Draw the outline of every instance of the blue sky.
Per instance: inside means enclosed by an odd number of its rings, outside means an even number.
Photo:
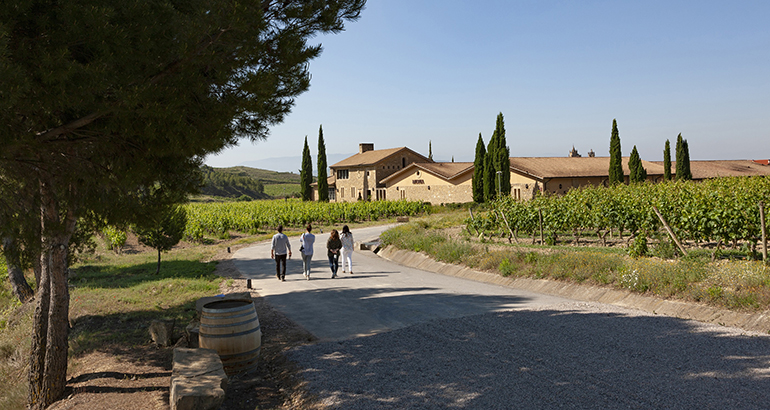
[[[300,157],[306,135],[315,163],[319,125],[323,125],[327,155],[356,153],[360,142],[373,142],[376,148],[409,147],[427,156],[429,140],[435,160],[472,161],[479,132],[488,144],[498,113],[503,112],[511,156],[566,156],[573,145],[583,156],[592,148],[598,156],[608,156],[612,119],[617,119],[624,156],[636,145],[643,160],[661,160],[666,138],[674,143],[679,132],[689,143],[691,159],[768,159],[770,150],[770,1],[621,1],[369,0],[360,20],[348,24],[345,32],[313,39],[325,46],[322,55],[311,63],[311,89],[297,98],[295,107],[283,123],[273,128],[269,139],[255,144],[245,141],[205,160],[213,167],[227,167],[267,158]],[[297,171],[302,164],[286,159],[283,171]]]

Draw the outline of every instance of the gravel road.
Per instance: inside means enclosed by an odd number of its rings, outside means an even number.
[[[437,320],[371,336],[305,346],[293,350],[289,357],[301,367],[310,390],[332,409],[763,409],[770,408],[770,338],[765,335],[678,319],[596,303],[575,302],[527,309]]]

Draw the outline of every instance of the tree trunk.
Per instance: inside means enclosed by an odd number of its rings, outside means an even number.
[[[156,275],[159,274],[161,263],[161,251],[162,250],[158,249],[158,258],[156,271]]]
[[[20,257],[15,239],[11,236],[3,238],[3,247],[6,260],[9,281],[10,281],[13,293],[23,304],[34,296],[34,291],[28,284],[21,268]]]
[[[36,297],[37,301],[35,313],[30,364],[28,406],[33,409],[45,409],[63,396],[66,385],[69,320],[68,322],[69,296],[67,283],[68,275],[67,257],[69,241],[74,231],[76,219],[71,209],[65,217],[61,219],[55,195],[47,184],[41,184],[41,197],[43,201],[41,207],[42,248],[40,257],[41,277]]]

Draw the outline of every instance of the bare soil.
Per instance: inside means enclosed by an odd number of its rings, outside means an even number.
[[[170,409],[169,396],[173,346],[163,347],[150,342],[146,345],[134,348],[110,346],[76,359],[69,369],[66,398],[50,406],[52,410],[80,410],[111,409],[119,410],[154,409],[163,410]],[[271,306],[255,292],[250,292],[262,327],[262,347],[258,368],[250,374],[232,377],[229,382],[225,401],[221,409],[232,410],[277,409],[321,409],[320,404],[305,391],[303,382],[297,375],[298,370],[283,354],[292,347],[313,342],[315,337]],[[219,263],[215,272],[224,278],[220,290],[224,293],[247,292],[246,281],[239,278],[239,273],[229,259],[230,253],[223,253],[216,256]],[[129,243],[127,252],[143,251],[141,245]],[[186,339],[180,337],[185,329],[176,328],[175,336],[181,339],[178,344],[186,344]]]

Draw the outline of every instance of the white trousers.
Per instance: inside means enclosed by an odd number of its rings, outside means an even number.
[[[352,259],[353,249],[349,249],[342,248],[341,251],[341,266],[343,271],[351,272],[352,273],[353,272],[352,263]],[[347,270],[346,268],[346,262],[348,266]]]

